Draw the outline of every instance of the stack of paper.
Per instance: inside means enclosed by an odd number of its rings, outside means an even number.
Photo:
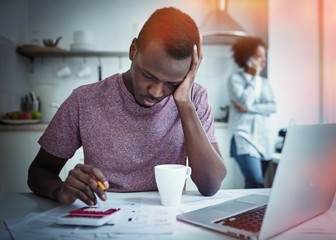
[[[176,227],[176,217],[174,209],[164,208],[141,208],[141,198],[136,199],[124,200],[114,200],[104,203],[104,207],[121,208],[122,211],[118,218],[100,227],[88,227],[56,224],[56,219],[70,211],[85,206],[80,201],[70,206],[61,206],[42,213],[32,213],[22,218],[16,219],[6,219],[5,223],[13,239],[18,240],[28,240],[32,239],[36,240],[43,239],[96,239],[102,238],[125,239],[130,239],[131,235],[136,234],[137,239],[151,239],[153,234],[164,234],[173,233]]]

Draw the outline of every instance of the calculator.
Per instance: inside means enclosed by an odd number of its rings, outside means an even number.
[[[111,220],[116,218],[119,213],[120,215],[120,208],[97,207],[83,207],[71,211],[66,214],[61,216],[57,218],[56,223],[61,224],[72,225],[95,226],[100,226],[110,221]]]

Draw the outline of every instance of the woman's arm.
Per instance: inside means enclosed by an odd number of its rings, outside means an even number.
[[[228,81],[228,91],[231,102],[232,101],[243,109],[249,109],[255,101],[256,96],[255,93],[255,81],[253,78],[251,81],[247,82],[243,75],[238,73],[236,73],[232,75]]]

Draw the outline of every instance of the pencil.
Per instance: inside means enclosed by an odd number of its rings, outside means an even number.
[[[102,182],[99,180],[97,180],[97,183],[100,188],[104,191],[106,191],[106,189]]]
[[[94,178],[100,188],[101,188],[105,193],[107,189],[106,188],[103,183],[99,180],[93,175],[90,174],[91,177]]]

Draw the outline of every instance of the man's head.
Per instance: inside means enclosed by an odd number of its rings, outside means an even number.
[[[135,99],[138,104],[144,107],[151,107],[173,93],[181,82],[182,82],[190,69],[194,45],[199,46],[200,42],[199,32],[197,26],[190,16],[173,7],[156,10],[145,23],[137,38],[134,39],[130,47],[129,57],[132,62],[131,69],[125,76],[124,82],[128,90],[133,94]]]
[[[156,10],[150,17],[143,26],[143,27],[139,33],[137,42],[138,50],[141,51],[150,45],[150,41],[158,41],[162,42],[168,55],[176,59],[181,60],[191,56],[195,43],[199,48],[199,32],[197,27],[195,23],[191,17],[185,13],[175,8],[172,7],[168,8],[164,8]]]

